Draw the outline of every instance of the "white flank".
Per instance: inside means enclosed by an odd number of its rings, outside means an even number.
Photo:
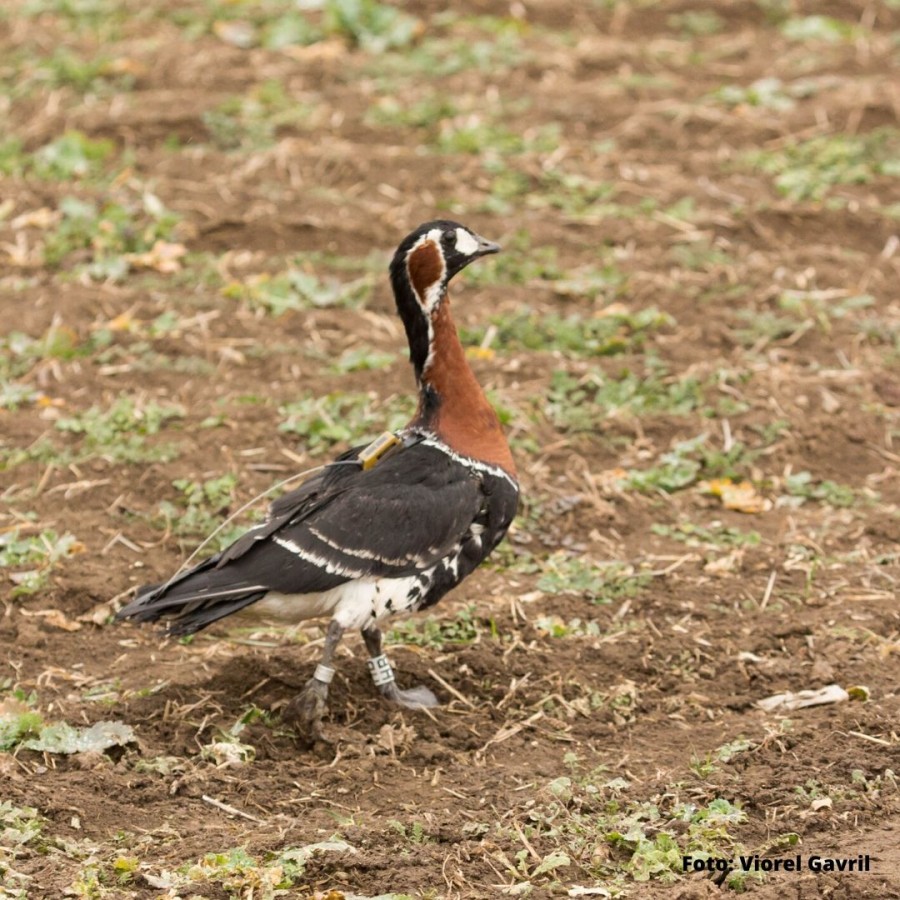
[[[361,579],[349,582],[324,592],[309,594],[283,594],[272,591],[254,605],[257,611],[265,615],[296,622],[318,617],[329,616],[346,629],[359,629],[370,626],[389,615],[408,612],[416,607],[426,592],[436,567],[432,568],[416,575],[393,579]],[[421,583],[423,589],[411,600],[411,593]]]
[[[461,550],[457,549],[455,553],[450,557],[444,560],[444,564],[447,569],[452,575],[454,579],[458,578],[458,568],[461,554]]]

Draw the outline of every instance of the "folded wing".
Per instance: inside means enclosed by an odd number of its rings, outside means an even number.
[[[354,465],[335,465],[272,504],[268,520],[247,532],[230,547],[168,583],[144,589],[118,616],[144,621],[173,617],[168,629],[175,634],[193,632],[275,591],[282,594],[316,594],[359,579],[398,578],[425,570],[457,549],[485,501],[478,480],[446,455],[423,445],[413,445],[384,459],[367,472]]]

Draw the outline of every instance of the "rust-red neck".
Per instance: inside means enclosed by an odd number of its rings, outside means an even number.
[[[419,378],[419,404],[412,425],[427,428],[454,451],[464,456],[500,467],[515,478],[516,468],[496,412],[487,399],[468,362],[451,315],[449,297],[445,295],[441,303],[431,316],[430,351]]]

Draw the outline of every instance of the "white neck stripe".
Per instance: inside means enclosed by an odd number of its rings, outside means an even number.
[[[518,489],[518,481],[502,467],[487,463],[456,452],[434,434],[429,433],[420,443],[439,450],[461,464],[478,471],[482,471],[507,480],[510,484]]]

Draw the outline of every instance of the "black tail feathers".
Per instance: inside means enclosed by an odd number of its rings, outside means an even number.
[[[131,619],[137,622],[152,622],[165,618],[167,634],[179,636],[193,633],[263,598],[269,590],[261,585],[236,582],[223,571],[215,568],[218,557],[214,557],[164,583],[142,587],[135,598],[117,613],[116,620]]]

